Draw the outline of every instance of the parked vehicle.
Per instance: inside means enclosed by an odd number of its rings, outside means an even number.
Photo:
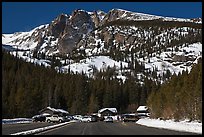
[[[105,120],[104,116],[100,117],[97,119],[100,121],[104,121]]]
[[[66,121],[70,121],[74,119],[73,116],[68,115],[64,117],[65,122]]]
[[[105,122],[109,122],[113,123],[113,118],[109,116],[104,119]]]
[[[100,120],[98,116],[96,115],[91,115],[91,120],[92,122],[96,122]]]
[[[92,121],[91,116],[83,116],[81,120],[81,122],[91,122]]]
[[[81,115],[75,115],[73,116],[74,120],[76,120],[81,121],[83,116]]]
[[[64,117],[56,115],[54,115],[46,117],[46,122],[50,122],[48,123],[53,122],[60,122],[60,123],[64,121],[65,121]]]
[[[138,116],[141,118],[146,117],[150,117],[150,113],[148,112],[142,112],[138,113]]]
[[[123,114],[121,117],[122,121],[125,122],[136,122],[138,119],[139,121],[139,119],[138,115],[134,114]]]
[[[35,122],[45,122],[46,120],[46,116],[42,115],[36,115],[32,117],[32,121]]]
[[[149,108],[146,106],[139,106],[137,110],[137,113],[140,118],[146,117],[150,117],[150,115]]]

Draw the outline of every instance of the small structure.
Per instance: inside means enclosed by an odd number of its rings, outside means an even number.
[[[61,116],[65,116],[69,114],[70,113],[62,109],[57,109],[49,107],[47,107],[43,109],[38,112],[42,115],[51,115],[56,114]]]
[[[150,115],[149,110],[150,109],[146,106],[139,106],[137,110],[138,116],[149,116]]]
[[[98,111],[98,116],[101,117],[105,118],[109,116],[110,116],[115,120],[117,120],[117,109],[115,108],[104,108],[99,110]]]

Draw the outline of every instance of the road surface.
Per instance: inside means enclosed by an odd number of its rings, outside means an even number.
[[[137,124],[134,122],[128,122],[124,123],[122,122],[118,122],[108,123],[101,121],[102,122],[97,122],[85,123],[81,122],[68,124],[64,126],[39,133],[37,134],[40,135],[197,135],[194,133],[184,132],[180,132],[171,130],[163,129],[148,127]]]
[[[34,123],[36,122],[31,123],[33,122],[29,123],[25,123],[9,124],[2,124],[2,135],[8,135],[13,134],[18,132],[30,130],[43,127],[53,125],[56,123],[39,122]]]

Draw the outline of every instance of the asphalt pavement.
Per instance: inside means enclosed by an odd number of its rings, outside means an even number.
[[[114,121],[113,123],[107,123],[103,121],[99,121],[101,122],[94,122],[86,123],[80,122],[68,124],[64,126],[57,128],[45,131],[45,132],[38,133],[38,135],[196,135],[195,133],[183,132],[176,131],[172,130],[163,129],[155,128],[144,126],[137,124],[134,122],[118,122]]]
[[[8,135],[13,134],[19,132],[30,130],[34,129],[53,125],[57,124],[55,123],[39,122],[38,122],[33,122],[29,123],[24,123],[8,124],[2,124],[2,135]]]

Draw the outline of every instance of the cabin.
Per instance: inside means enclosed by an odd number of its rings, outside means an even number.
[[[65,116],[69,114],[70,113],[62,109],[57,109],[49,107],[47,107],[43,109],[38,112],[42,115],[51,115],[56,114],[61,116]]]
[[[102,108],[104,109],[100,109],[98,112],[99,115],[100,113],[100,116],[113,116],[117,115],[117,109],[115,108]]]

